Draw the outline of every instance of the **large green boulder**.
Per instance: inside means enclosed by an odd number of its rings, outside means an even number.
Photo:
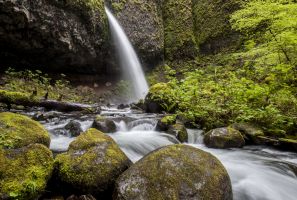
[[[227,0],[229,1],[221,0],[193,0],[193,14],[195,34],[196,43],[199,47],[200,53],[207,54],[218,53],[222,51],[229,51],[235,49],[240,45],[239,34],[231,29],[231,26],[229,22],[230,16],[232,13],[240,8],[240,3],[244,1],[240,0]]]
[[[113,198],[119,200],[134,199],[151,200],[170,199],[191,200],[198,199],[227,200],[232,199],[232,191],[230,179],[226,170],[219,160],[210,154],[196,148],[186,145],[179,144],[165,147],[151,153],[140,160],[133,165],[118,178],[115,188]]]
[[[152,67],[163,61],[164,49],[164,34],[162,14],[161,6],[158,4],[159,0],[107,0],[107,2],[110,2],[114,12],[117,18],[124,29],[126,34],[137,51],[142,62],[146,66]]]
[[[0,147],[0,199],[6,199],[27,200],[36,199],[41,196],[45,189],[47,182],[51,176],[53,169],[53,156],[51,152],[48,148],[43,145],[39,144],[33,144],[28,146],[17,149],[7,149],[5,150]]]
[[[114,141],[112,138],[95,129],[91,128],[76,138],[69,146],[68,152],[58,155],[55,160],[55,167],[57,172],[56,176],[63,184],[70,186],[70,190],[75,193],[81,192],[81,194],[91,194],[97,196],[111,189],[117,177],[130,166],[131,162]]]
[[[240,147],[244,146],[245,142],[243,137],[240,132],[230,127],[225,127],[223,128],[219,128],[211,130],[204,135],[204,142],[206,145],[207,146],[213,148],[231,148],[236,147],[240,148]]]
[[[50,138],[48,133],[43,126],[39,123],[33,120],[28,117],[18,114],[6,112],[2,112],[0,115],[0,147],[9,148],[18,148],[23,147],[27,145],[37,143],[43,144],[48,147],[50,143]]]

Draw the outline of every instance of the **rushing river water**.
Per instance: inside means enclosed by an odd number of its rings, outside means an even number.
[[[264,146],[247,146],[242,149],[211,149],[206,147],[202,142],[203,138],[201,130],[196,130],[188,129],[189,140],[186,144],[203,150],[209,152],[218,158],[223,164],[229,173],[232,183],[234,199],[237,200],[297,200],[297,153],[280,151]],[[179,142],[171,136],[161,132],[155,131],[157,120],[157,115],[151,114],[135,113],[128,109],[124,110],[111,109],[105,108],[101,114],[112,118],[117,117],[126,117],[132,119],[131,122],[117,121],[117,132],[109,134],[118,144],[130,159],[135,162],[145,155],[158,148]],[[64,133],[63,128],[73,117],[67,116],[62,119],[58,118],[43,123],[47,129],[51,132],[52,141],[51,142],[51,148],[54,152],[67,150],[69,143],[75,139]],[[81,124],[84,131],[91,126],[94,116],[82,116],[76,118]]]

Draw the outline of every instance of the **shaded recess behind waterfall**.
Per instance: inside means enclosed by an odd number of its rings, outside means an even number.
[[[133,91],[130,101],[135,101],[145,97],[145,96],[148,91],[148,85],[146,81],[142,67],[134,49],[133,48],[129,40],[124,31],[116,19],[107,7],[105,7],[106,13],[108,17],[111,32],[113,39],[115,43],[117,53],[119,57],[120,66],[125,77],[132,83]]]

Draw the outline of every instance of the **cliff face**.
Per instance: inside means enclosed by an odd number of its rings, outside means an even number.
[[[40,0],[36,1],[28,0],[0,0],[0,68],[9,66],[21,68],[35,68],[55,72],[92,74],[94,72],[105,75],[114,70],[111,66],[116,66],[115,60],[111,58],[113,54],[107,18],[104,9],[104,0]],[[219,53],[222,49],[234,48],[238,43],[238,35],[231,30],[228,20],[231,13],[239,8],[240,0],[225,1],[219,0],[126,0],[107,0],[106,2],[112,9],[122,25],[136,50],[143,64],[150,69],[165,60],[177,60],[192,59],[200,53],[205,54]]]
[[[88,0],[84,1],[78,0],[68,0],[64,1],[54,0],[40,0],[36,1],[28,0],[0,0],[0,58],[2,66],[6,65],[18,67],[32,67],[36,66],[59,71],[67,71],[71,70],[89,72],[101,70],[104,65],[108,47],[108,37],[107,22],[104,11],[104,0],[98,0],[94,1]]]

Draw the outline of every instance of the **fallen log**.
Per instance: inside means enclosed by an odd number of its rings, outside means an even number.
[[[82,111],[88,112],[92,112],[93,108],[92,106],[86,105],[58,101],[52,100],[38,99],[37,97],[33,97],[27,94],[19,92],[13,92],[2,90],[0,90],[0,103],[3,103],[7,105],[8,109],[10,109],[12,104],[13,105],[21,105],[25,107],[32,107],[34,106],[39,107],[43,107],[48,110],[54,110],[63,112]]]

